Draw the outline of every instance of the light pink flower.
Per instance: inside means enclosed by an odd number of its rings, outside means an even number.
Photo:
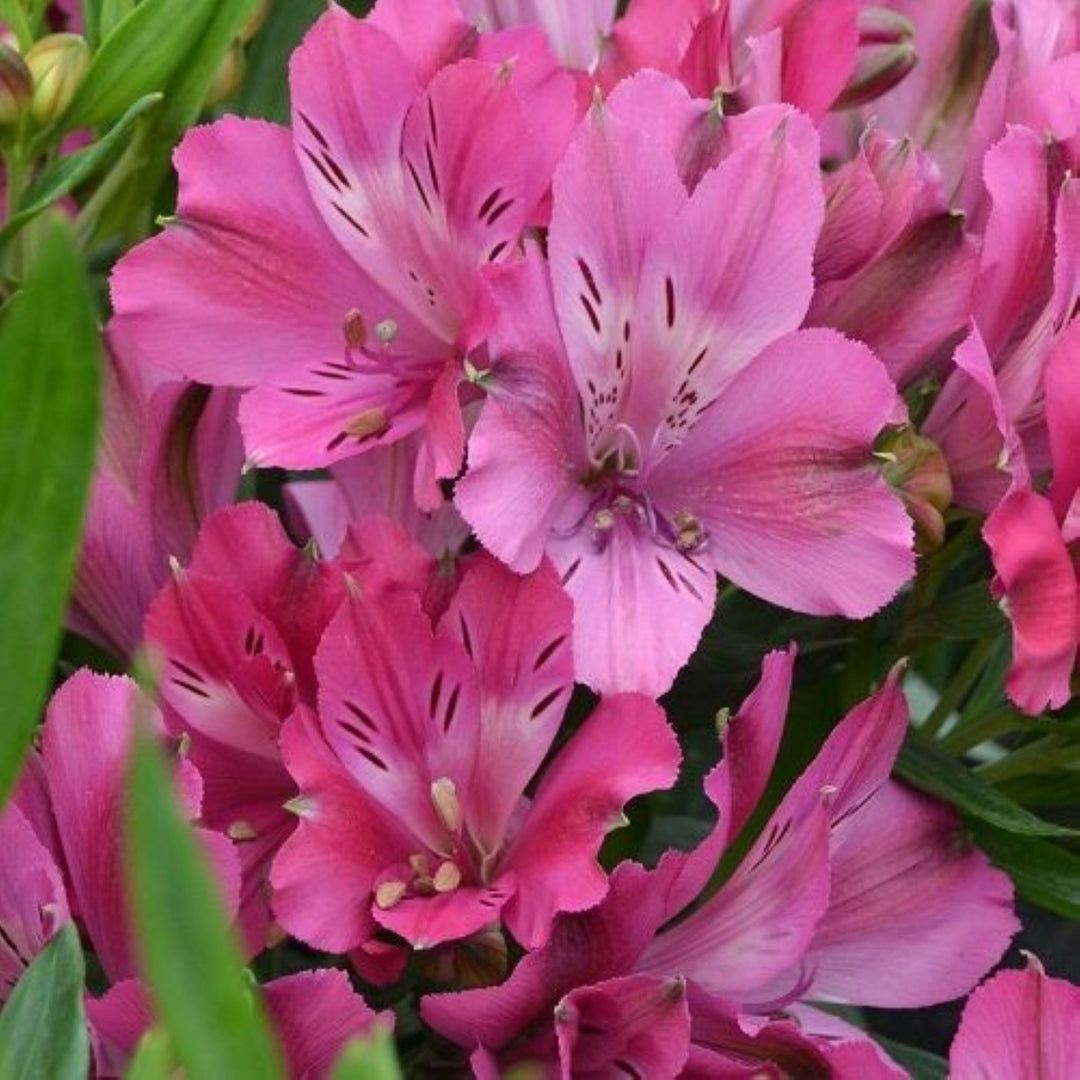
[[[547,766],[531,799],[522,796],[551,747],[572,688],[569,605],[550,566],[522,578],[485,556],[472,565],[434,633],[416,595],[398,586],[375,593],[359,589],[331,624],[318,651],[319,717],[302,710],[285,725],[284,758],[302,793],[294,805],[301,821],[273,864],[274,910],[284,928],[308,943],[336,953],[359,948],[381,927],[420,949],[459,939],[500,921],[529,948],[544,942],[554,913],[595,905],[608,887],[595,855],[605,834],[619,822],[623,804],[634,795],[672,784],[679,760],[676,740],[656,703],[634,694],[606,699]]]
[[[999,1080],[1026,1080],[1036,1076],[1043,1080],[1066,1080],[1075,1073],[1076,1048],[1080,1037],[1080,988],[1062,979],[1048,977],[1039,961],[1029,954],[1026,970],[1000,971],[974,991],[965,1006],[959,1030],[950,1050],[950,1076],[955,1080],[977,1080],[989,1076]]]
[[[112,280],[117,320],[149,360],[214,385],[251,387],[240,408],[249,460],[301,469],[323,466],[425,429],[416,475],[417,500],[429,509],[438,504],[437,479],[457,474],[465,442],[457,393],[465,354],[482,339],[482,314],[474,309],[479,267],[511,256],[523,229],[536,219],[575,113],[572,79],[558,68],[537,30],[479,37],[450,1],[416,7],[415,0],[385,0],[362,22],[332,5],[291,58],[292,131],[259,121],[229,119],[190,131],[175,156],[181,184],[176,222],[121,261]]]
[[[488,283],[501,317],[492,332],[488,400],[469,444],[469,471],[458,486],[457,504],[485,547],[517,571],[528,572],[548,553],[575,602],[575,659],[578,678],[600,690],[637,690],[656,695],[668,688],[712,614],[717,573],[777,604],[812,613],[870,614],[890,599],[912,570],[910,522],[871,462],[871,444],[883,426],[903,415],[894,389],[879,361],[863,346],[824,329],[797,332],[812,292],[811,259],[822,215],[816,136],[808,120],[785,107],[767,107],[723,122],[672,81],[648,72],[625,83],[584,121],[555,177],[549,268],[534,255],[492,273]],[[702,179],[690,193],[679,166]]]
[[[433,1028],[465,1047],[481,1046],[504,1061],[556,1059],[569,1070],[580,1052],[608,1055],[603,1064],[643,1064],[627,1035],[636,1012],[620,1004],[628,979],[639,996],[651,991],[651,1010],[673,1025],[683,1017],[667,1051],[674,1057],[681,1047],[701,1069],[757,1059],[784,1061],[783,1048],[819,1065],[836,1050],[869,1071],[860,1075],[899,1075],[854,1028],[837,1044],[837,1021],[801,1003],[810,1000],[901,1006],[935,1003],[962,994],[998,959],[1018,925],[1011,911],[1012,885],[979,854],[958,844],[960,823],[950,810],[889,780],[889,771],[906,729],[907,713],[895,672],[880,691],[850,713],[831,734],[807,770],[788,790],[741,862],[713,895],[689,909],[762,796],[783,729],[792,673],[793,651],[767,656],[761,682],[723,734],[724,758],[705,782],[720,815],[711,835],[690,854],[669,852],[652,872],[630,862],[615,869],[610,894],[590,912],[558,918],[548,945],[526,956],[502,986],[425,998],[421,1012]],[[576,1021],[583,1002],[592,1003],[589,1037],[574,1043],[560,1030],[568,1017]],[[554,1008],[554,1031],[545,1025]]]

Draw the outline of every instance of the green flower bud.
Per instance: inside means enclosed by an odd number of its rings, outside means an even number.
[[[33,87],[33,81],[31,73],[23,59],[16,50],[0,41],[0,127],[11,126],[18,121],[31,99]]]
[[[43,127],[53,122],[67,110],[85,78],[91,59],[90,48],[84,39],[78,34],[61,33],[49,35],[36,42],[26,54],[26,63],[33,77],[34,88],[30,112],[35,123]]]
[[[234,95],[242,84],[246,71],[246,61],[242,43],[237,38],[221,61],[208,91],[205,105],[211,107],[225,101]]]

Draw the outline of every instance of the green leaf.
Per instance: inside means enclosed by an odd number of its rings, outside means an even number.
[[[143,1035],[139,1042],[134,1055],[124,1075],[124,1080],[168,1080],[176,1072],[176,1061],[171,1040],[167,1031],[159,1027],[154,1027]]]
[[[45,230],[21,292],[4,311],[0,329],[0,592],[5,606],[0,625],[0,684],[4,689],[4,714],[0,729],[0,804],[9,792],[35,728],[49,687],[81,528],[82,514],[94,457],[98,410],[99,337],[96,317],[85,272],[67,226],[58,221]]]
[[[336,1063],[332,1076],[333,1080],[401,1080],[402,1074],[392,1034],[380,1026],[368,1037],[354,1039],[347,1045]]]
[[[946,1080],[948,1073],[948,1062],[943,1058],[924,1050],[903,1044],[875,1033],[872,1038],[900,1065],[909,1071],[913,1080]]]
[[[938,597],[930,607],[920,612],[904,626],[904,639],[928,637],[938,640],[965,641],[997,636],[1008,630],[1008,623],[998,604],[993,598],[985,580],[953,590]]]
[[[120,147],[137,119],[161,102],[163,95],[156,93],[146,95],[136,101],[106,135],[82,150],[61,159],[37,177],[20,201],[19,209],[0,230],[0,243],[16,232],[28,221],[91,177],[107,164]]]
[[[272,4],[265,24],[247,50],[247,69],[242,86],[231,103],[230,109],[246,115],[287,123],[289,116],[288,84],[282,73],[287,69],[288,57],[311,25],[326,9],[325,0],[290,0]]]
[[[139,727],[128,777],[129,795],[127,822],[130,886],[135,916],[136,935],[145,974],[162,1022],[171,1034],[177,1055],[189,1075],[212,1080],[244,1076],[267,1078],[283,1076],[281,1059],[266,1020],[264,1009],[241,965],[240,953],[227,925],[218,888],[191,831],[181,818],[166,763],[151,735]]]
[[[82,87],[60,122],[65,130],[94,126],[117,119],[141,97],[165,90],[203,38],[220,8],[243,7],[247,0],[221,5],[218,0],[143,0],[105,37],[95,55]]]
[[[909,739],[897,758],[896,771],[902,778],[921,790],[949,802],[966,814],[1009,832],[1025,836],[1080,836],[1075,830],[1043,820],[1010,799],[955,759],[929,745]]]
[[[84,960],[76,928],[69,922],[50,940],[23,974],[0,1014],[0,1078],[7,1080],[45,1076],[52,1080],[83,1080],[89,1068],[89,1052],[84,1002]]]
[[[976,843],[995,864],[1010,875],[1019,893],[1030,901],[1070,919],[1080,919],[1080,857],[1057,844],[1035,837],[1020,837],[980,822],[972,822],[971,827]]]

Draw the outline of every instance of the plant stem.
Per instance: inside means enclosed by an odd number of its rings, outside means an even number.
[[[974,645],[961,666],[943,691],[936,705],[919,730],[928,738],[935,738],[948,719],[956,709],[973,686],[985,667],[997,643],[997,639],[990,638],[979,641]]]

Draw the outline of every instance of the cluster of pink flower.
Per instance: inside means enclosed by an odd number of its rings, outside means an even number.
[[[638,0],[616,21],[614,1],[381,0],[363,21],[332,6],[291,58],[292,128],[230,118],[190,131],[176,154],[180,206],[164,231],[123,258],[114,274],[105,432],[71,616],[72,626],[122,658],[143,649],[157,665],[154,723],[180,748],[176,776],[251,956],[286,936],[347,961],[367,985],[392,983],[412,960],[443,990],[424,997],[421,1016],[485,1077],[519,1061],[578,1075],[737,1076],[772,1063],[792,1075],[903,1076],[870,1037],[811,1002],[915,1008],[965,995],[998,962],[1017,928],[1009,879],[961,839],[954,811],[888,778],[908,724],[899,671],[842,720],[748,846],[744,840],[776,761],[791,688],[795,649],[766,656],[758,686],[721,731],[705,790],[717,820],[696,849],[602,872],[597,853],[630,799],[674,784],[682,755],[657,697],[669,689],[714,613],[717,577],[794,612],[862,618],[880,610],[913,575],[916,545],[939,543],[950,503],[988,515],[985,533],[1015,632],[1009,695],[1029,712],[1068,701],[1080,629],[1075,543],[1080,539],[1080,221],[1077,14],[1067,2],[997,0],[990,6],[903,0],[878,10],[854,0]],[[123,888],[121,778],[140,693],[129,679],[78,672],[57,693],[16,798],[0,819],[0,1000],[58,925],[77,917],[113,988],[87,1005],[99,1072],[121,1069],[152,1017],[134,959]],[[1000,976],[974,995],[953,1055],[957,1077],[1027,1059],[1020,1032],[1041,1000],[1044,1048],[1080,1012],[1080,994],[1032,969]],[[296,1073],[322,1073],[346,1039],[377,1020],[340,970],[320,970],[267,983],[266,999]],[[232,502],[244,463],[330,473],[284,485],[290,537],[268,506]],[[600,696],[570,736],[563,717],[576,681]]]

